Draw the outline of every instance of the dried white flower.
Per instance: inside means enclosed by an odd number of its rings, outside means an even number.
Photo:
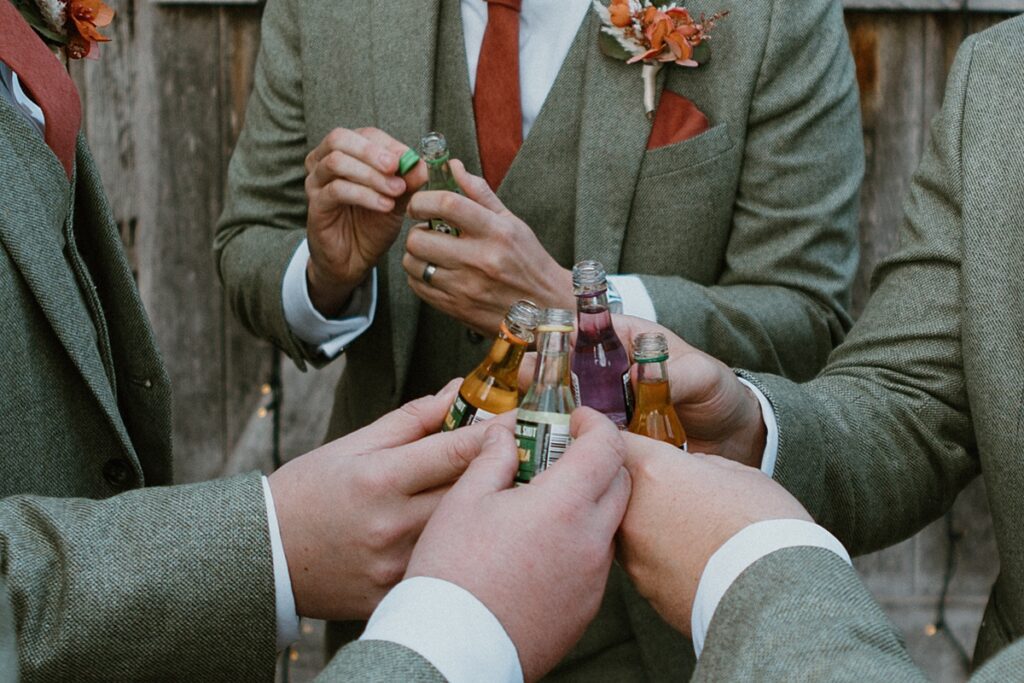
[[[43,19],[46,23],[48,28],[62,36],[67,36],[66,19],[67,21],[65,0],[35,0],[36,4],[39,8]]]

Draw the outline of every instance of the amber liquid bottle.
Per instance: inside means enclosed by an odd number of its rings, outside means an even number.
[[[571,443],[570,422],[576,403],[570,387],[569,364],[569,338],[573,330],[573,312],[561,309],[546,309],[538,331],[538,359],[533,381],[518,410],[515,432],[519,462],[519,467],[515,481],[519,484],[527,483],[558,460]]]
[[[530,301],[522,300],[512,305],[500,327],[499,334],[488,355],[475,370],[466,377],[444,423],[442,430],[448,431],[487,420],[494,416],[517,408],[520,397],[518,386],[518,370],[528,347],[534,341],[534,333],[540,320],[541,310]]]
[[[461,190],[451,173],[448,162],[450,155],[446,138],[439,132],[430,132],[421,139],[419,153],[420,157],[427,163],[428,179],[427,184],[421,189],[429,191],[442,190],[455,192],[461,194]],[[436,231],[455,236],[459,236],[459,230],[440,219],[430,219],[429,224],[431,229]]]
[[[686,435],[671,400],[670,387],[665,366],[668,359],[668,345],[664,335],[656,333],[643,333],[634,340],[634,359],[638,366],[638,378],[636,396],[636,405],[632,419],[629,425],[629,431],[680,447],[686,446]]]

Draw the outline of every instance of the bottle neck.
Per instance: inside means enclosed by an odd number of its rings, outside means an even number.
[[[607,289],[598,291],[577,295],[577,307],[579,330],[582,335],[588,335],[612,326],[612,322],[608,302]]]
[[[638,382],[644,383],[667,382],[667,371],[665,361],[659,362],[641,362],[637,363],[638,369]]]
[[[538,341],[538,363],[535,371],[533,383],[523,401],[521,407],[531,410],[546,410],[556,412],[571,412],[575,407],[570,389],[569,344],[569,332],[541,332]]]
[[[528,342],[511,333],[507,327],[507,323],[502,323],[499,334],[482,366],[485,374],[504,380],[511,379],[513,385],[517,379],[518,371],[520,365],[528,347]]]
[[[440,158],[427,162],[428,178],[427,188],[433,190],[449,190],[453,189],[454,183],[448,164],[449,158],[447,154]]]

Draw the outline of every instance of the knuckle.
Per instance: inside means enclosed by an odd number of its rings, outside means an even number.
[[[338,127],[329,132],[325,139],[325,141],[329,147],[333,148],[342,145],[350,132],[348,129]]]
[[[370,580],[376,586],[382,589],[389,589],[400,581],[405,573],[406,563],[397,557],[387,557],[379,560],[375,563],[371,571]]]
[[[451,213],[456,208],[458,201],[458,195],[450,192],[445,192],[440,197],[438,203],[438,207],[441,212],[445,214]]]

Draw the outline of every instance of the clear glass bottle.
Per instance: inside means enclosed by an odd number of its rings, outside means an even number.
[[[633,393],[629,375],[630,362],[626,350],[615,332],[608,303],[606,270],[598,261],[588,260],[577,263],[573,270],[574,292],[577,298],[578,330],[572,363],[572,375],[573,389],[579,405],[590,407],[604,414],[623,430],[629,426],[633,407]]]
[[[442,190],[455,192],[461,194],[461,190],[452,175],[449,166],[449,152],[447,140],[440,132],[430,132],[421,139],[420,143],[419,156],[427,163],[428,177],[427,183],[422,189],[430,191]],[[429,224],[431,229],[439,232],[459,236],[459,230],[440,219],[430,219]]]
[[[570,427],[571,414],[577,405],[570,388],[569,363],[570,337],[573,330],[573,315],[571,311],[560,309],[546,309],[537,331],[538,341],[538,359],[532,384],[519,407],[515,432],[519,459],[519,469],[515,479],[519,483],[526,483],[559,459],[571,442]]]
[[[475,370],[466,377],[443,425],[443,431],[448,431],[487,420],[495,416],[516,408],[519,404],[518,373],[523,358],[529,346],[534,340],[534,333],[540,321],[541,311],[534,303],[521,299],[511,307],[500,326],[498,335],[487,356]]]
[[[668,345],[665,336],[659,333],[644,333],[635,338],[633,346],[634,359],[638,366],[637,399],[635,411],[629,426],[631,432],[671,444],[677,447],[683,447],[686,442],[686,435],[671,400],[670,387],[665,365],[668,359]]]

